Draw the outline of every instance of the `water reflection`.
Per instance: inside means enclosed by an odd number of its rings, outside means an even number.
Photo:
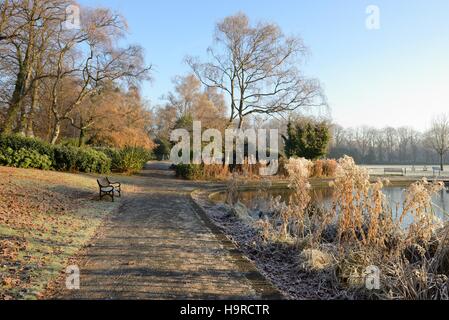
[[[287,189],[272,189],[274,190],[262,191],[242,191],[239,195],[239,200],[251,210],[263,210],[268,207],[271,198],[280,197],[282,201],[289,202],[291,191]],[[403,203],[405,199],[405,188],[391,187],[383,189],[395,216],[402,213],[403,207]],[[443,190],[433,197],[433,209],[437,216],[445,220],[448,220],[449,198],[449,192]],[[314,202],[328,208],[332,205],[332,188],[320,188],[318,189],[313,189],[311,195]],[[218,202],[224,202],[226,197],[225,195],[221,194],[215,200]],[[405,225],[411,222],[411,217],[410,217],[404,221]]]

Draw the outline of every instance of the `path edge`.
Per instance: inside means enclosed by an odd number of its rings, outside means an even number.
[[[286,298],[278,288],[265,277],[262,274],[257,268],[255,264],[229,239],[222,229],[218,227],[208,215],[204,209],[197,201],[194,196],[194,195],[208,192],[208,190],[201,189],[197,189],[188,194],[194,210],[202,221],[222,244],[224,247],[237,262],[237,266],[251,284],[257,295],[261,297],[264,300],[285,300]]]

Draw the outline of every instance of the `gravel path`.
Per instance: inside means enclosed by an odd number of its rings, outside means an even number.
[[[233,244],[228,240],[212,225],[203,212],[196,207],[190,197],[190,192],[202,186],[196,183],[177,180],[173,177],[166,164],[152,163],[134,180],[140,191],[125,195],[119,210],[105,224],[98,236],[80,258],[81,286],[79,291],[66,291],[62,282],[57,299],[241,299],[281,298],[279,294],[237,250]]]

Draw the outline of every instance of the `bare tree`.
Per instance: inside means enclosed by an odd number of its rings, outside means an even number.
[[[8,100],[8,104],[6,116],[1,130],[5,133],[10,133],[13,131],[19,112],[24,110],[23,101],[34,86],[34,82],[41,78],[45,77],[36,73],[36,62],[42,54],[42,47],[40,47],[47,38],[45,35],[49,29],[55,26],[61,25],[65,18],[66,11],[66,7],[74,2],[70,0],[18,0],[16,1],[5,1],[3,5],[5,9],[0,13],[6,17],[2,22],[2,30],[1,49],[4,53],[2,56],[3,63],[12,65],[11,72],[14,84],[14,88]],[[21,126],[16,126],[17,131]]]
[[[426,141],[429,147],[435,151],[438,155],[440,160],[441,170],[444,170],[444,157],[449,150],[449,118],[445,113],[435,117],[432,122],[431,129],[427,132],[426,137]]]
[[[54,119],[54,124],[51,143],[55,145],[60,134],[62,120],[69,120],[73,125],[75,121],[71,117],[71,113],[87,98],[99,93],[104,84],[125,79],[130,82],[136,80],[148,79],[148,73],[150,69],[143,66],[143,56],[142,49],[136,45],[123,49],[113,47],[114,38],[119,37],[126,24],[121,17],[113,14],[109,10],[103,9],[90,10],[85,10],[83,25],[79,31],[73,32],[67,32],[61,25],[55,45],[52,76],[51,107]],[[61,97],[64,93],[64,84],[66,80],[70,81],[75,78],[72,90],[76,90],[76,97],[65,105],[61,105]]]
[[[211,87],[203,88],[202,84],[194,74],[188,74],[190,75],[176,77],[173,82],[175,87],[174,92],[169,92],[166,99],[168,100],[167,105],[177,110],[175,117],[178,119],[185,116],[189,116],[198,121],[201,121],[204,128],[225,129],[227,124],[226,115],[226,108],[224,96]],[[160,110],[162,117],[165,111],[170,111],[168,108]]]
[[[18,36],[20,30],[27,24],[25,23],[20,24],[14,23],[9,23],[13,20],[15,20],[20,11],[18,10],[20,7],[21,1],[13,0],[0,0],[0,41],[10,40]]]
[[[306,78],[300,73],[299,68],[305,57],[307,51],[300,37],[286,37],[277,24],[265,23],[259,23],[254,26],[250,25],[248,17],[242,12],[224,19],[217,24],[215,36],[215,46],[208,49],[208,53],[211,57],[211,62],[202,63],[196,58],[188,57],[187,62],[201,81],[207,86],[220,89],[229,96],[231,113],[230,122],[237,120],[239,128],[241,128],[245,117],[255,114],[271,114],[288,112],[303,107],[325,105],[325,100],[319,82],[315,80]]]
[[[182,116],[192,112],[193,106],[198,97],[200,93],[201,87],[201,83],[195,75],[187,75],[186,77],[178,76],[172,81],[175,86],[175,93],[170,92],[167,98],[170,104],[177,108],[179,116]]]

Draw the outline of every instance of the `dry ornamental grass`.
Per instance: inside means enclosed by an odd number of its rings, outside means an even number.
[[[355,297],[382,299],[448,299],[449,253],[449,226],[444,224],[435,214],[432,205],[432,196],[444,187],[442,183],[431,183],[424,179],[413,184],[405,191],[405,198],[400,211],[395,213],[389,204],[383,190],[390,182],[382,180],[372,183],[366,170],[356,165],[352,158],[344,157],[338,161],[335,173],[335,179],[331,186],[334,190],[331,209],[325,209],[311,201],[309,177],[316,173],[316,166],[304,159],[291,159],[285,165],[292,193],[289,203],[281,202],[279,198],[272,200],[270,213],[254,223],[254,227],[260,231],[260,240],[267,245],[280,243],[297,249],[299,272],[309,272],[311,277],[318,277],[318,283],[327,283],[330,291],[347,290]],[[366,272],[372,265],[380,269],[381,290],[370,291],[365,288]],[[235,198],[237,185],[230,183]],[[411,221],[408,225],[404,223],[406,217]]]

